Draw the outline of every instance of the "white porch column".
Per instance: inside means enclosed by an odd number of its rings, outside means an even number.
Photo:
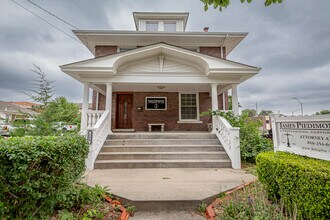
[[[226,92],[222,93],[222,102],[223,106],[222,104],[222,110],[225,111],[226,109],[226,104],[225,93]]]
[[[110,118],[110,131],[108,132],[112,133],[111,127],[112,113],[112,83],[106,83],[106,99],[105,110],[109,110]]]
[[[87,113],[89,105],[89,83],[84,83],[83,86],[83,98],[81,118],[81,131],[82,131],[86,130],[87,126]]]
[[[232,84],[232,108],[235,115],[238,115],[239,113],[238,99],[237,84]]]
[[[212,106],[212,111],[217,110],[218,110],[218,95],[217,88],[218,84],[211,84],[211,90]],[[212,133],[216,133],[215,127],[216,129],[215,120],[215,116],[213,116],[212,119]]]

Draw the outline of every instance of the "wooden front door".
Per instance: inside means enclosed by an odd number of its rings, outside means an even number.
[[[120,129],[131,129],[132,127],[132,120],[133,100],[133,95],[131,94],[118,94],[117,99],[117,128]]]

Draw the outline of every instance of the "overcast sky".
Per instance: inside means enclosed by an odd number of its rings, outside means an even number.
[[[255,0],[250,4],[241,4],[239,0],[232,0],[232,4],[222,12],[211,8],[205,13],[203,9],[203,4],[198,0],[97,0],[93,1],[83,0],[31,0],[81,29],[91,30],[96,29],[135,30],[132,12],[137,11],[168,12],[190,12],[186,31],[200,31],[206,26],[210,27],[210,31],[225,31],[250,32],[245,40],[229,55],[228,59],[263,68],[260,74],[239,85],[239,101],[243,108],[255,108],[255,103],[258,102],[258,110],[267,109],[291,115],[294,110],[296,115],[300,114],[300,104],[291,97],[297,97],[303,102],[304,110],[307,114],[312,114],[323,109],[330,109],[330,7],[329,0],[290,0],[278,5],[267,7],[263,5],[264,0]],[[55,81],[56,89],[55,96],[66,96],[72,102],[82,102],[82,88],[81,84],[60,71],[59,65],[94,57],[83,44],[77,42],[34,16],[14,3],[10,0],[0,0],[0,100],[7,101],[23,101],[29,99],[21,92],[30,88],[35,75],[30,71],[33,67],[33,63],[40,66],[46,73],[49,79]],[[72,28],[42,11],[25,0],[14,0],[74,37]]]

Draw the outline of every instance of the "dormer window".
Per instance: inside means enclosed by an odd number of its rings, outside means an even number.
[[[159,23],[158,21],[147,21],[146,24],[146,31],[158,31],[158,27]]]
[[[170,13],[148,12],[134,12],[133,14],[136,27],[137,31],[147,31],[154,32],[158,31],[163,32],[184,32],[185,30],[188,17],[188,13]]]
[[[176,31],[176,26],[177,22],[175,21],[164,21],[164,31],[168,32],[172,32]]]

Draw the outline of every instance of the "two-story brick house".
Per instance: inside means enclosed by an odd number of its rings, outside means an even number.
[[[200,113],[209,109],[228,109],[228,91],[231,90],[233,110],[238,115],[238,101],[237,86],[259,72],[260,68],[255,67],[227,60],[227,55],[246,37],[247,33],[209,32],[207,28],[200,32],[193,32],[185,31],[189,13],[165,13],[133,12],[136,31],[108,30],[79,30],[73,32],[91,52],[95,58],[61,66],[62,71],[84,84],[81,130],[94,125],[102,113],[98,114],[99,111],[107,111],[109,124],[108,132],[119,131],[144,131],[158,129],[151,124],[161,125],[165,131],[208,131],[208,124],[212,123],[212,117],[200,116]],[[89,89],[93,89],[93,105],[94,115],[88,113]]]

